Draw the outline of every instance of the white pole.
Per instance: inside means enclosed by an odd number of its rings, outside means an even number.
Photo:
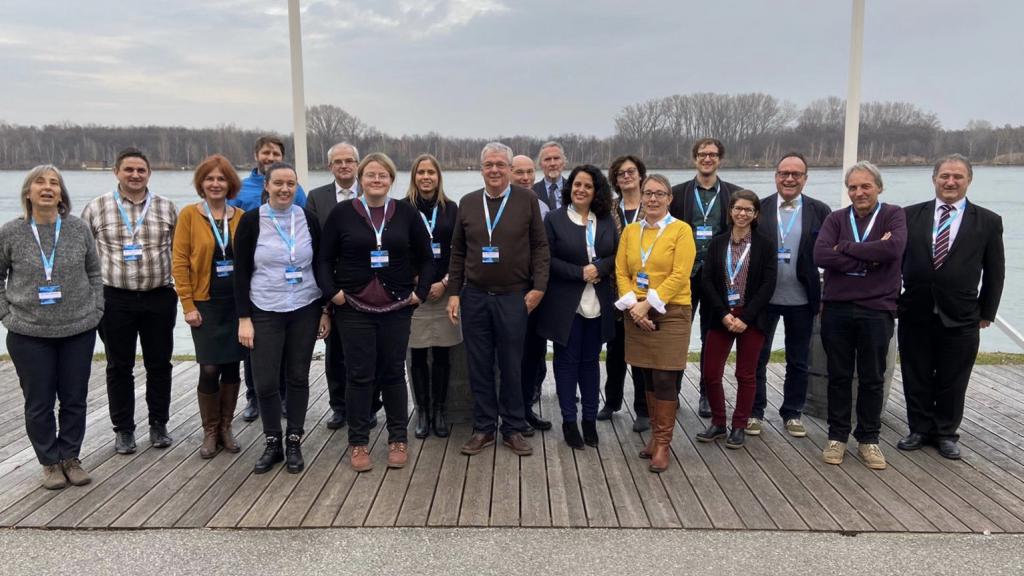
[[[843,175],[854,164],[858,161],[860,102],[864,22],[865,0],[852,0],[850,51],[848,89],[846,102],[844,147],[843,160]],[[850,202],[844,186],[841,195],[841,206],[849,206]]]
[[[288,0],[291,67],[294,142],[295,148],[295,164],[300,184],[305,184],[308,188],[308,157],[307,152],[303,68],[300,17],[299,0]]]

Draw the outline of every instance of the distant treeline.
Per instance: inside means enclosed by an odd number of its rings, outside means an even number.
[[[728,152],[724,165],[736,167],[771,166],[780,154],[791,149],[803,152],[814,166],[841,165],[846,101],[833,97],[815,100],[802,109],[763,93],[738,94],[699,93],[655,99],[624,107],[614,119],[616,134],[606,138],[577,134],[564,134],[545,137],[495,135],[487,138],[452,138],[437,134],[390,136],[334,105],[314,105],[307,110],[307,140],[311,168],[323,166],[327,149],[336,141],[348,140],[364,151],[383,151],[393,158],[400,168],[407,168],[415,156],[426,151],[436,156],[446,169],[476,167],[480,148],[490,140],[502,140],[517,152],[535,156],[542,142],[553,139],[563,143],[570,165],[587,162],[606,167],[614,157],[627,153],[639,154],[651,167],[672,168],[689,166],[690,145],[697,139],[708,135],[723,140]],[[24,169],[40,163],[52,163],[66,169],[107,168],[119,149],[132,145],[145,150],[156,169],[189,169],[209,154],[222,153],[240,167],[253,164],[252,143],[264,132],[229,125],[201,129],[159,126],[115,127],[64,123],[39,127],[0,123],[0,169]],[[942,155],[959,151],[981,164],[1024,164],[1024,126],[995,128],[985,120],[972,120],[964,130],[944,130],[935,115],[907,102],[870,102],[862,105],[859,156],[881,165],[923,165]],[[291,156],[292,138],[284,136]]]

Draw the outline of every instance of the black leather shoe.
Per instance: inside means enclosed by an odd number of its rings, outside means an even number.
[[[335,409],[326,424],[327,428],[333,430],[343,428],[347,422],[345,412]]]
[[[703,431],[696,434],[696,439],[701,442],[712,442],[718,439],[726,437],[728,433],[727,428],[724,426],[709,425],[706,430]]]
[[[416,438],[422,439],[428,437],[430,430],[430,420],[427,409],[418,407],[416,409],[417,414],[414,434]]]
[[[449,436],[449,425],[447,421],[446,409],[443,407],[438,407],[434,409],[432,421],[432,428],[434,433],[437,437],[444,438]]]
[[[698,413],[700,417],[705,418],[710,418],[712,414],[706,395],[701,395],[699,399],[698,408]]]
[[[248,399],[245,409],[243,410],[242,417],[244,421],[249,422],[255,421],[259,416],[259,411],[258,404],[255,398],[251,399]]]
[[[584,449],[584,441],[580,434],[580,432],[576,422],[563,422],[562,426],[563,436],[567,444],[574,449]]]
[[[151,446],[155,448],[166,448],[172,445],[173,439],[167,434],[166,424],[155,424],[150,426],[149,433]]]
[[[136,452],[136,444],[134,432],[127,430],[115,432],[115,451],[119,454],[130,454]]]
[[[583,420],[581,424],[582,428],[584,443],[595,448],[599,443],[599,439],[596,427],[596,421],[591,421]]]
[[[726,448],[733,449],[740,449],[744,444],[746,436],[745,429],[733,428],[730,432],[725,444]]]
[[[533,437],[536,432],[535,428],[528,424],[526,424],[525,428],[520,433],[525,437]]]
[[[897,444],[898,449],[906,451],[912,451],[921,449],[925,445],[927,438],[922,434],[911,432],[907,436],[901,439]]]
[[[535,429],[543,431],[550,430],[552,426],[551,422],[543,419],[531,409],[526,411],[526,422]]]
[[[957,460],[961,458],[961,453],[958,444],[955,440],[948,438],[940,438],[935,442],[940,455],[948,459]]]
[[[597,414],[597,419],[602,421],[607,420],[611,420],[613,415],[616,411],[612,409],[606,404]]]
[[[304,468],[304,463],[301,451],[301,437],[296,434],[289,434],[286,439],[285,457],[286,461],[286,467],[288,472],[294,474],[301,472]]]
[[[284,460],[284,457],[280,438],[275,436],[267,436],[264,453],[259,458],[254,467],[254,474],[262,474],[271,470],[275,464]]]

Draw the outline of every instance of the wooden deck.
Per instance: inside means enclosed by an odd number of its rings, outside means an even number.
[[[150,448],[145,434],[139,434],[139,452],[124,457],[114,453],[100,363],[93,367],[82,461],[95,480],[88,486],[53,492],[39,488],[39,467],[24,432],[22,399],[12,364],[0,362],[0,526],[106,528],[209,527],[444,526],[626,527],[816,531],[1024,532],[1024,366],[976,367],[962,430],[963,461],[946,461],[930,448],[910,454],[894,448],[906,426],[899,372],[883,420],[882,442],[890,467],[880,473],[865,468],[852,452],[840,467],[821,464],[820,451],[828,436],[822,421],[806,417],[807,439],[790,439],[775,414],[780,395],[782,366],[770,366],[769,416],[765,432],[737,451],[695,443],[693,434],[704,427],[696,412],[695,370],[687,371],[673,444],[674,457],[667,473],[652,475],[636,454],[646,439],[631,431],[631,415],[622,411],[612,422],[600,422],[601,448],[572,451],[562,441],[553,384],[546,385],[541,411],[555,420],[554,431],[533,437],[534,456],[519,458],[500,446],[469,459],[458,452],[471,431],[466,425],[456,425],[449,439],[411,440],[408,467],[392,471],[385,468],[386,440],[377,426],[371,439],[375,470],[357,476],[344,460],[347,430],[329,431],[324,424],[329,411],[321,362],[316,362],[303,451],[308,465],[302,475],[287,474],[282,467],[260,477],[252,474],[252,465],[263,448],[258,421],[249,425],[236,418],[236,431],[243,452],[202,460],[198,454],[201,433],[195,397],[196,364],[176,364],[169,428],[176,443],[165,451]],[[144,431],[145,404],[142,372],[138,372],[137,407],[140,431]]]

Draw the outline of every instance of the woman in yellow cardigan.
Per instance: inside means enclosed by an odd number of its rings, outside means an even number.
[[[221,155],[213,155],[202,162],[195,171],[194,186],[203,201],[186,206],[180,213],[173,240],[172,271],[176,289],[184,311],[184,320],[191,328],[200,373],[197,394],[204,434],[200,452],[201,458],[212,458],[221,447],[230,452],[238,452],[240,448],[231,429],[240,383],[239,365],[245,353],[237,339],[238,323],[233,293],[234,270],[233,255],[234,234],[243,212],[227,204],[227,200],[235,197],[241,187],[241,182],[229,161]]]
[[[643,380],[652,430],[650,441],[640,453],[640,458],[650,458],[649,470],[659,473],[667,469],[682,377],[686,362],[691,326],[690,295],[690,274],[697,254],[692,229],[686,222],[674,219],[668,212],[673,196],[669,181],[663,175],[653,174],[645,178],[641,187],[644,219],[630,224],[623,230],[616,258],[616,279],[620,298],[615,305],[624,312],[626,361]]]

